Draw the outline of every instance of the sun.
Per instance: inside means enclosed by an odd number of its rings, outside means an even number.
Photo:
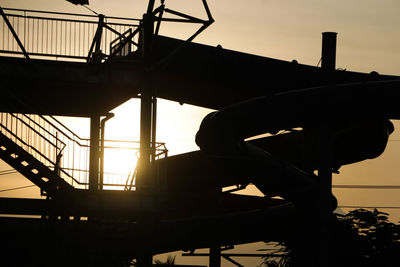
[[[137,150],[129,148],[118,149],[110,148],[106,147],[104,155],[104,177],[103,183],[104,185],[104,189],[118,189],[123,185],[127,184],[128,179],[130,179],[134,173],[137,163],[138,157]]]

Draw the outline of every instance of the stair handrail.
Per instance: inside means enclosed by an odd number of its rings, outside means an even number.
[[[25,114],[22,114],[24,118],[26,118],[34,123],[38,127],[45,132],[53,137],[58,142],[63,146],[59,148],[53,141],[52,141],[41,133],[36,129],[27,123],[21,118],[12,113],[2,112],[10,116],[24,125],[31,131],[35,134],[41,138],[51,146],[56,152],[56,158],[62,156],[62,151],[66,148],[66,143],[53,134],[44,127]],[[45,160],[41,160],[41,162],[46,165],[45,162],[50,163],[54,169],[59,171],[65,175],[74,182],[80,185],[86,185],[71,175],[62,168],[57,167],[57,162],[49,158],[49,156],[42,152],[34,146],[28,143],[16,134],[0,121],[0,125],[2,129],[3,129],[17,140],[24,146],[30,149]],[[36,115],[42,118],[44,117],[40,115]],[[54,124],[50,124],[50,126],[55,126]]]
[[[76,143],[77,145],[82,146],[86,146],[85,144],[81,144],[80,142],[73,138],[72,138],[62,130],[43,116],[41,115],[37,115],[39,116],[44,120],[51,126],[66,137],[70,138],[68,139]],[[48,116],[68,132],[74,137],[82,141],[88,141],[89,139],[82,138],[76,134],[64,124],[55,118],[54,116],[48,115]]]
[[[33,146],[27,143],[11,131],[0,122],[0,124],[4,130],[5,130],[11,135],[15,138],[25,146],[31,149],[37,153],[42,157],[44,158],[51,163],[52,163],[52,160],[48,158],[48,157],[38,150]],[[50,143],[50,144],[54,146],[54,144]]]
[[[23,116],[33,123],[39,127],[51,136],[56,140],[62,144],[64,146],[59,150],[63,150],[65,148],[66,144],[55,135],[53,134],[34,120],[25,114],[22,114],[22,117]],[[50,143],[55,147],[57,148],[57,145],[54,145],[49,139],[44,136],[39,132],[24,121],[18,118],[19,117],[13,114],[15,113],[9,113],[9,114],[18,119],[23,123],[30,128],[31,128],[38,134]],[[43,119],[45,118],[41,116]]]

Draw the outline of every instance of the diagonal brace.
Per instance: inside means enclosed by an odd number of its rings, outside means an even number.
[[[2,8],[0,6],[0,13],[6,23],[8,27],[18,44],[24,55],[27,59],[31,59],[30,58],[28,54],[20,40],[18,36],[8,19]]]

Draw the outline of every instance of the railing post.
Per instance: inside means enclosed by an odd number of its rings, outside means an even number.
[[[92,115],[90,118],[90,144],[89,167],[89,190],[98,190],[99,188],[99,146],[100,124],[100,116],[98,115]]]

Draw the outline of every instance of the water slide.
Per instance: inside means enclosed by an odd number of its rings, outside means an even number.
[[[249,100],[223,108],[205,117],[195,139],[201,150],[168,158],[168,182],[171,189],[182,190],[200,192],[232,185],[253,183],[267,196],[281,196],[295,202],[303,203],[304,198],[314,189],[318,177],[312,172],[319,168],[319,132],[322,126],[330,129],[333,143],[332,160],[333,171],[338,171],[340,166],[378,157],[385,149],[389,135],[393,132],[394,128],[389,119],[399,119],[400,114],[395,100],[400,96],[400,81],[393,80],[343,84],[316,87],[277,93]],[[267,133],[271,135],[249,141],[244,141],[250,137]],[[286,130],[286,133],[276,134],[280,130]]]
[[[315,190],[318,177],[314,173],[320,166],[321,149],[319,140],[322,128],[327,129],[332,140],[331,163],[332,171],[338,172],[341,166],[375,158],[382,154],[386,147],[388,138],[394,129],[389,119],[399,119],[400,114],[395,101],[400,95],[399,87],[400,83],[398,76],[381,75],[376,72],[362,73],[340,69],[327,72],[319,67],[301,64],[296,61],[286,61],[243,53],[226,49],[221,46],[211,46],[194,43],[190,43],[183,47],[180,52],[173,56],[165,67],[157,69],[154,75],[154,86],[158,97],[218,110],[205,117],[195,139],[201,150],[168,157],[157,162],[166,172],[166,184],[171,196],[184,192],[189,196],[197,195],[204,198],[212,198],[224,187],[238,185],[244,187],[250,183],[255,184],[267,197],[280,196],[299,205],[308,204],[311,200],[306,198]],[[154,56],[155,61],[160,60],[182,44],[181,40],[159,36],[155,43]],[[252,140],[247,139],[262,134],[268,134]],[[335,206],[335,200],[332,195],[332,210]]]

